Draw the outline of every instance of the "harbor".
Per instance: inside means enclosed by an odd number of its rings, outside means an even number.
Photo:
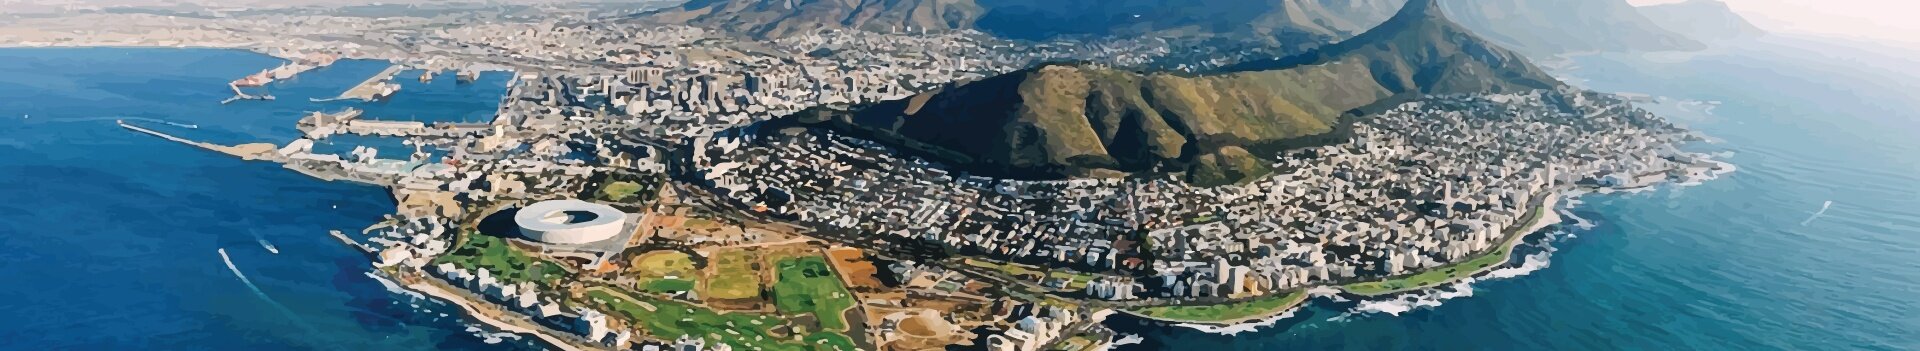
[[[332,65],[339,59],[338,55],[325,53],[308,53],[277,55],[286,57],[289,61],[271,69],[264,69],[256,73],[229,82],[228,86],[235,95],[222,101],[222,105],[244,100],[259,100],[270,101],[276,98],[272,95],[267,93],[251,94],[241,88],[263,88],[273,82],[292,79],[303,73]]]
[[[392,65],[350,88],[334,99],[326,100],[315,100],[316,102],[338,100],[353,100],[372,101],[386,99],[399,91],[400,86],[390,80],[406,68],[398,64]]]

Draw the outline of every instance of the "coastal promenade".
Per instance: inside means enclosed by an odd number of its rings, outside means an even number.
[[[492,317],[475,306],[475,304],[460,294],[442,288],[433,283],[423,281],[406,285],[407,288],[438,299],[446,301],[461,308],[467,315],[480,322],[504,331],[525,335],[531,335],[539,339],[548,345],[563,351],[581,351],[585,350],[536,327],[530,327]]]
[[[1561,222],[1561,218],[1553,209],[1565,194],[1558,192],[1547,192],[1535,196],[1530,202],[1534,204],[1526,217],[1521,220],[1523,224],[1508,228],[1500,244],[1492,251],[1465,261],[1396,277],[1334,286],[1347,293],[1367,297],[1374,297],[1420,290],[1438,286],[1477,276],[1505,266],[1510,260],[1511,251],[1525,237],[1547,227]],[[1225,306],[1260,307],[1261,312],[1227,318],[1215,319],[1183,318],[1168,316],[1155,316],[1136,309],[1118,309],[1119,312],[1140,318],[1165,322],[1225,326],[1261,321],[1281,316],[1298,308],[1311,298],[1305,291],[1312,288],[1308,287],[1289,292],[1242,301],[1206,305],[1184,306],[1170,306],[1176,308],[1221,308]],[[1434,274],[1446,272],[1444,279],[1376,291],[1356,288],[1375,285],[1387,286],[1412,280],[1424,274]],[[1250,306],[1263,299],[1277,297],[1284,300],[1277,306]],[[1483,265],[1465,273],[1446,271],[1475,264]]]
[[[1525,237],[1539,230],[1561,222],[1559,215],[1553,210],[1560,198],[1565,196],[1563,192],[1553,191],[1536,195],[1531,202],[1535,204],[1521,222],[1526,224],[1508,228],[1502,241],[1493,251],[1458,263],[1434,268],[1389,279],[1349,284],[1340,287],[1344,292],[1367,297],[1373,297],[1407,292],[1430,288],[1473,277],[1504,266],[1510,261],[1512,249],[1521,243]],[[1445,274],[1445,279],[1419,279],[1428,274]],[[1470,271],[1462,273],[1452,270],[1469,266],[1477,266]],[[1409,282],[1413,284],[1401,286]]]

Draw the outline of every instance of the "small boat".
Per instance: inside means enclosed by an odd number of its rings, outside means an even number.
[[[270,243],[263,239],[259,239],[257,240],[260,245],[271,253],[276,254],[280,253],[278,249]]]

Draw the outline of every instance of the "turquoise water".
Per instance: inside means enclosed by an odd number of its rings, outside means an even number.
[[[267,163],[247,162],[120,129],[112,121],[119,118],[180,136],[224,143],[289,141],[299,133],[291,127],[304,111],[355,105],[347,102],[317,105],[306,98],[332,96],[383,68],[378,62],[349,61],[268,87],[280,100],[218,103],[229,95],[224,82],[281,63],[278,59],[238,50],[103,49],[0,49],[0,283],[0,349],[391,350],[424,349],[529,348],[512,340],[492,345],[468,332],[454,309],[394,294],[367,275],[367,259],[327,236],[327,230],[357,231],[391,211],[393,203],[381,188],[317,181]],[[447,110],[492,110],[502,87],[477,84],[466,93],[481,103],[449,104]],[[435,102],[400,99],[388,103],[391,109],[440,109]],[[224,248],[237,270],[260,289],[258,295],[228,268],[217,250]],[[269,253],[258,241],[268,240],[280,253]]]
[[[1399,315],[1353,312],[1357,303],[1324,300],[1273,327],[1228,337],[1182,327],[1142,326],[1137,320],[1115,318],[1109,324],[1148,339],[1126,349],[1213,350],[1831,350],[1920,350],[1920,190],[1920,84],[1920,64],[1891,54],[1790,39],[1769,39],[1692,57],[1639,57],[1626,54],[1583,58],[1570,74],[1588,79],[1585,85],[1602,91],[1623,91],[1724,102],[1710,114],[1669,106],[1655,109],[1723,141],[1706,149],[1733,151],[1740,172],[1702,185],[1628,194],[1588,195],[1573,213],[1594,223],[1596,227],[1561,226],[1570,236],[1553,240],[1550,266],[1520,277],[1474,283],[1469,296],[1445,299],[1436,307],[1421,307]],[[1834,202],[1824,216],[1807,221],[1827,201]]]

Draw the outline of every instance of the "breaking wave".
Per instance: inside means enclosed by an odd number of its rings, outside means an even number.
[[[1470,297],[1474,295],[1473,284],[1483,281],[1508,279],[1525,276],[1550,266],[1552,254],[1556,251],[1550,244],[1573,237],[1571,232],[1555,230],[1544,234],[1544,237],[1537,246],[1541,251],[1523,256],[1517,265],[1492,270],[1477,276],[1463,279],[1453,283],[1409,293],[1392,296],[1387,298],[1360,301],[1348,314],[1386,314],[1395,316],[1421,308],[1434,308],[1442,305],[1445,301],[1458,298]]]
[[[480,339],[485,343],[490,345],[502,343],[508,340],[517,341],[522,341],[522,336],[518,334],[510,332],[491,332],[479,325],[475,324],[467,324],[465,331]]]
[[[386,278],[381,275],[375,274],[371,272],[362,273],[378,282],[388,291],[392,293],[409,297],[413,301],[417,301],[425,299],[424,295],[418,292],[402,287],[398,283]]]
[[[1281,321],[1294,317],[1300,308],[1309,302],[1303,302],[1299,305],[1282,313],[1258,320],[1251,321],[1229,325],[1213,325],[1189,323],[1178,323],[1173,325],[1210,333],[1224,335],[1234,335],[1258,330],[1276,325]],[[1337,288],[1321,286],[1308,289],[1306,292],[1308,300],[1326,298],[1341,299],[1339,295],[1341,291]]]

